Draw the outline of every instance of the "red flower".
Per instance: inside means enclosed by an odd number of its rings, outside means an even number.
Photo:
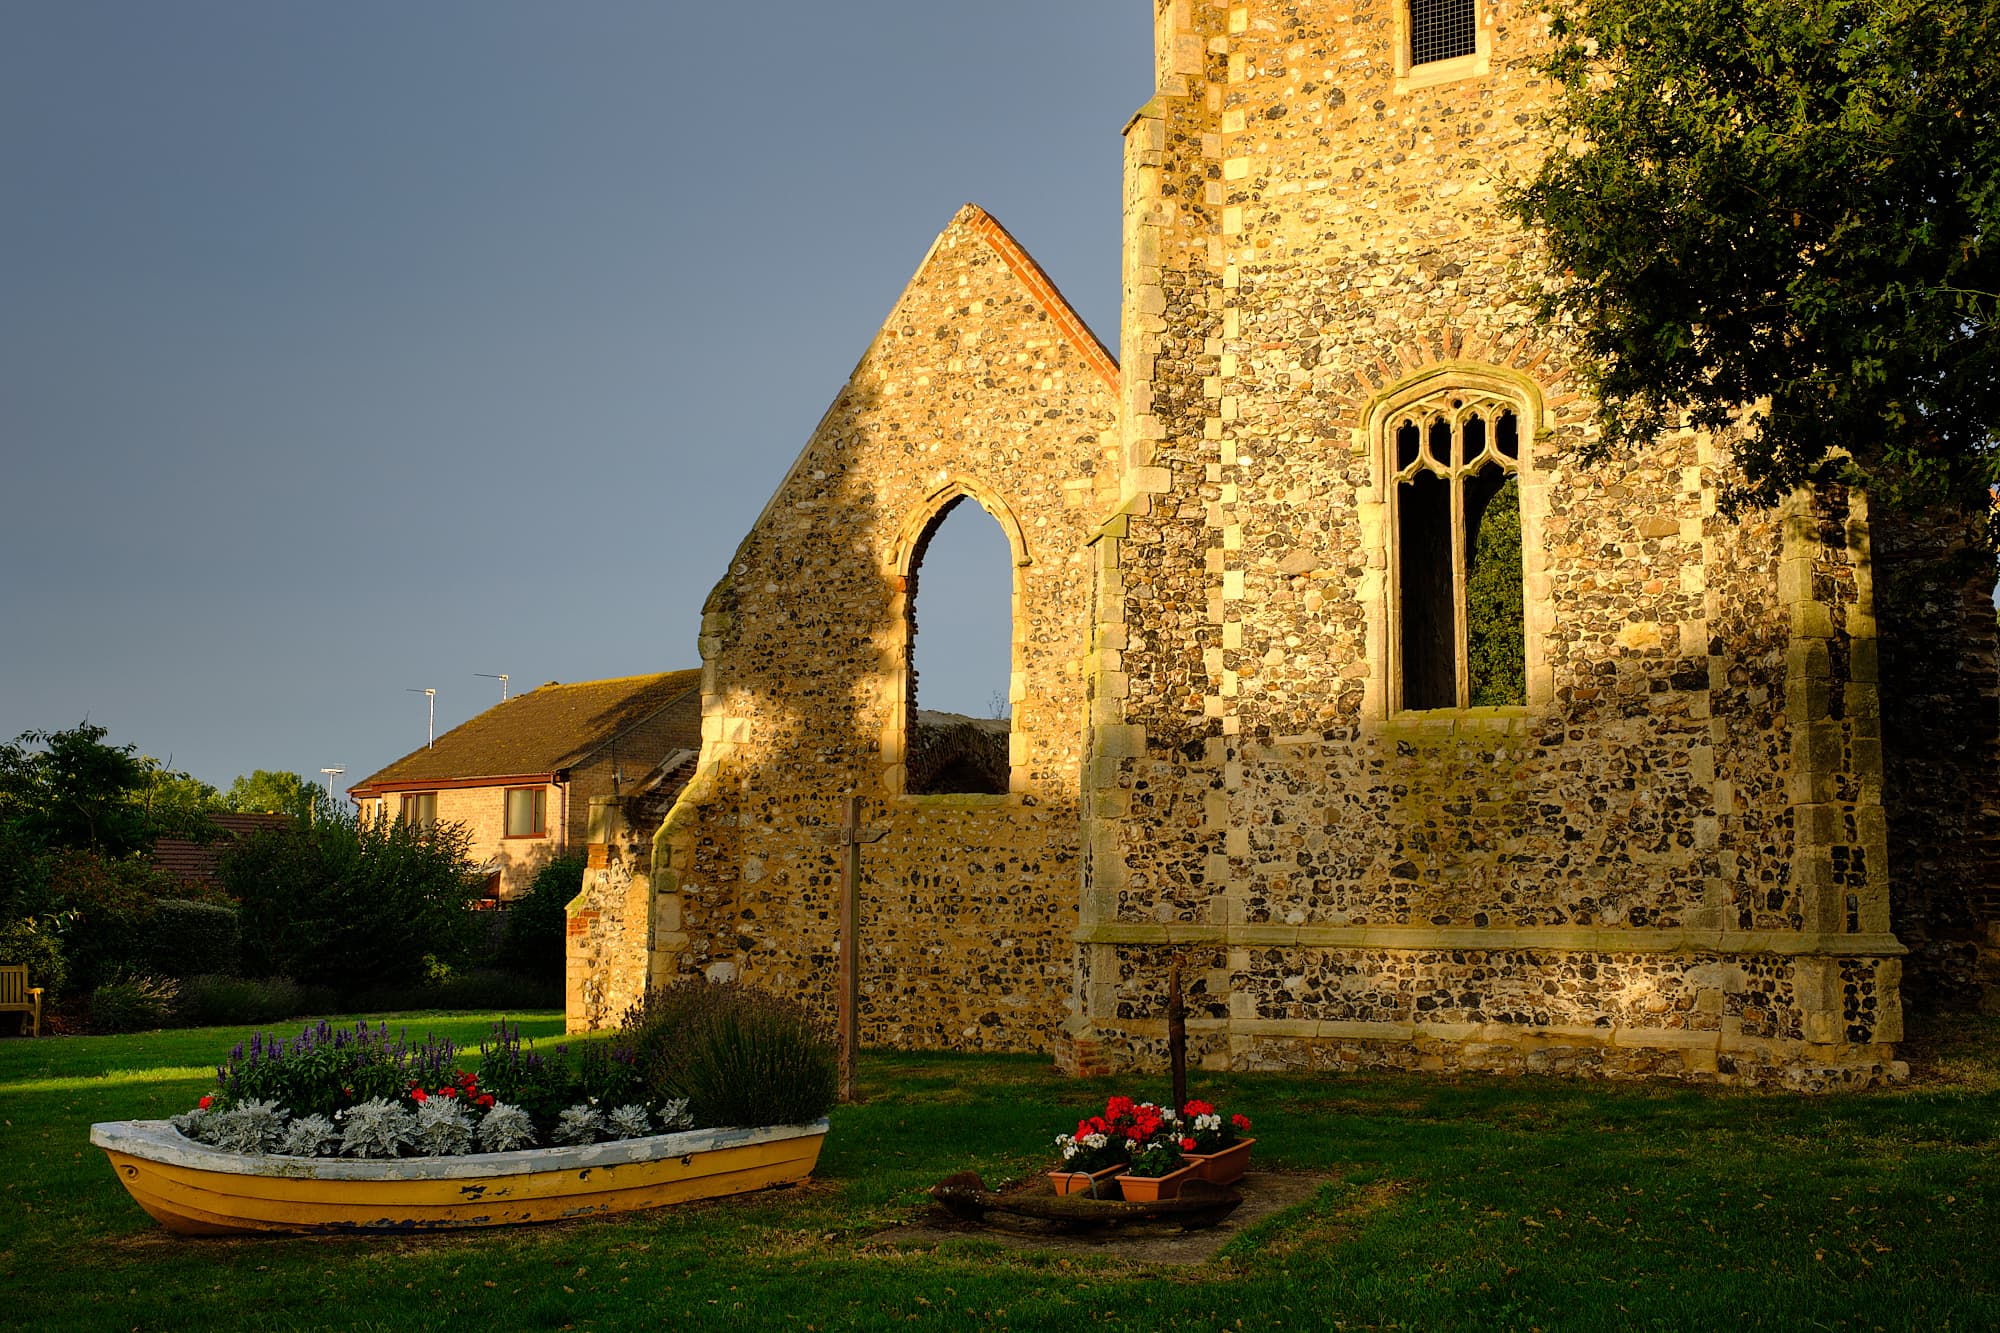
[[[1247,1117],[1241,1114],[1234,1114],[1231,1118],[1231,1125],[1240,1132],[1248,1132],[1251,1127],[1251,1122]]]
[[[199,1109],[207,1109],[211,1106],[213,1098],[212,1095],[203,1095],[198,1102]]]
[[[1197,1145],[1196,1140],[1191,1137],[1183,1137],[1180,1141],[1180,1146],[1183,1151],[1188,1152],[1194,1151]]]
[[[1189,1117],[1214,1114],[1215,1110],[1213,1105],[1204,1101],[1197,1099],[1188,1102],[1182,1109],[1182,1114]]]
[[[448,1098],[454,1098],[457,1094],[457,1090],[450,1086],[444,1086],[437,1089],[436,1095],[442,1096]]]
[[[483,1107],[490,1107],[494,1105],[496,1099],[491,1095],[482,1094],[477,1099],[477,1103]]]
[[[420,1088],[412,1088],[410,1095],[413,1100],[419,1103],[422,1103],[428,1100],[427,1094]]]

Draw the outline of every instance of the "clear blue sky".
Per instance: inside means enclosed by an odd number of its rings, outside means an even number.
[[[480,672],[509,672],[516,687],[693,666],[700,603],[930,244],[963,201],[985,205],[1023,241],[1106,341],[1117,346],[1120,127],[1149,94],[1151,6],[1144,0],[888,0],[538,4],[412,0],[311,5],[0,0],[0,478],[0,737],[89,720],[219,786],[249,769],[345,766],[349,783],[423,743],[423,685],[436,687],[440,732],[498,698]],[[978,712],[1004,676],[925,659],[926,704]],[[926,647],[963,639],[967,665],[996,651],[943,623],[946,602],[923,608]],[[981,545],[949,534],[926,571],[935,592]]]

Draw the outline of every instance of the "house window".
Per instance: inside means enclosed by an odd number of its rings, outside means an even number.
[[[1410,63],[1412,67],[1454,58],[1474,55],[1476,51],[1476,25],[1475,0],[1409,0]]]
[[[505,837],[543,837],[547,835],[546,818],[546,805],[547,791],[545,787],[507,789],[505,793]]]
[[[417,828],[434,826],[437,821],[435,792],[405,793],[401,798],[399,817]]]
[[[1524,601],[1519,483],[1521,426],[1516,405],[1496,396],[1472,390],[1446,390],[1396,412],[1386,423],[1392,494],[1394,592],[1390,640],[1396,663],[1396,708],[1410,710],[1522,705],[1526,703]]]

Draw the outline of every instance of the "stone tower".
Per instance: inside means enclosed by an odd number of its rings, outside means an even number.
[[[999,224],[970,207],[945,232],[711,597],[702,634],[707,718],[702,770],[655,840],[647,976],[745,974],[822,997],[830,984],[832,852],[820,836],[843,790],[869,797],[878,826],[864,934],[864,1040],[890,1044],[1043,1048],[1080,1070],[1159,1060],[1168,955],[1192,976],[1190,1043],[1211,1065],[1541,1068],[1831,1086],[1884,1078],[1902,1022],[1892,899],[1929,904],[1902,917],[1965,970],[1994,911],[1985,860],[1917,845],[1943,829],[1972,849],[1991,847],[1995,643],[1968,576],[1923,551],[1934,614],[1902,606],[1878,635],[1874,544],[1865,497],[1829,491],[1741,521],[1717,513],[1729,442],[1682,430],[1608,466],[1574,463],[1592,417],[1562,345],[1530,317],[1536,246],[1498,208],[1497,189],[1540,157],[1539,10],[1509,0],[1155,0],[1156,93],[1126,127],[1123,355],[1115,365]],[[1014,716],[1006,794],[916,791],[905,764],[915,734],[908,603],[928,531],[967,497],[996,515],[1014,551]],[[1966,684],[1932,683],[1900,712],[1879,663],[1941,634]],[[1966,741],[1943,779],[1919,724],[1943,715]],[[1922,863],[1940,886],[1897,899],[1898,875]]]

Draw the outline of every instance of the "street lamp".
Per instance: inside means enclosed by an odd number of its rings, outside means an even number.
[[[326,777],[326,788],[330,811],[336,808],[333,786],[333,779],[344,774],[346,770],[343,766],[322,767],[319,771]]]
[[[436,688],[408,688],[405,692],[420,693],[426,696],[428,711],[427,738],[427,748],[434,748],[435,698]]]

